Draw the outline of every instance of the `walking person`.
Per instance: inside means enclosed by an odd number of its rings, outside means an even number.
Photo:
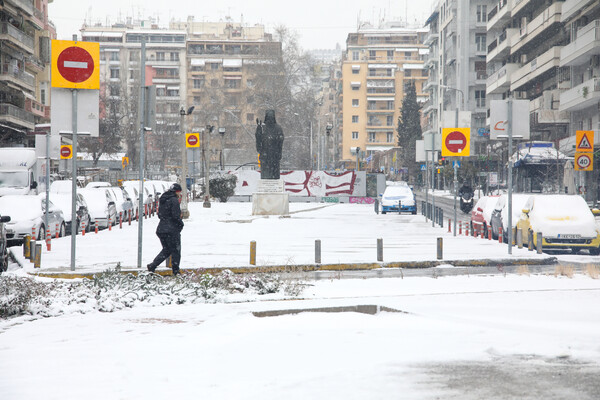
[[[155,258],[152,263],[148,264],[147,268],[150,272],[154,272],[158,266],[166,259],[171,256],[173,275],[178,275],[181,255],[181,231],[184,225],[183,221],[181,217],[180,201],[182,194],[182,188],[180,184],[174,183],[166,192],[161,195],[159,202],[158,216],[160,221],[157,228],[156,233],[161,242],[162,248],[160,252]]]

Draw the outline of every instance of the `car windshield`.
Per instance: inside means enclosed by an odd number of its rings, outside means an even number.
[[[7,187],[24,187],[28,186],[28,171],[5,171],[0,173],[0,186]]]
[[[11,217],[11,221],[20,221],[31,220],[41,215],[42,214],[40,197],[35,196],[4,196],[0,198],[0,215],[6,215]]]

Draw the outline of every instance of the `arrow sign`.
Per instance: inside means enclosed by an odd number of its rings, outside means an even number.
[[[442,131],[442,156],[470,156],[470,128],[444,128]]]
[[[186,147],[191,148],[195,148],[200,147],[199,133],[189,133],[187,134],[186,135]]]
[[[72,157],[72,146],[70,145],[61,145],[60,149],[60,153],[61,159],[71,159]]]

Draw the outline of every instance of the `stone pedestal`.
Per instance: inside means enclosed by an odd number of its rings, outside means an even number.
[[[257,191],[252,197],[253,202],[252,215],[289,215],[289,193],[284,192],[284,185],[282,179],[260,179]]]

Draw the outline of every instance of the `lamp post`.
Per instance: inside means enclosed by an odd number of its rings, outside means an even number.
[[[202,160],[204,164],[204,182],[205,192],[203,206],[205,208],[211,208],[210,198],[209,177],[209,170],[210,166],[206,155],[206,151],[209,147],[208,142],[210,138],[210,134],[213,132],[214,126],[207,124],[205,129],[202,132]]]
[[[189,218],[188,200],[187,198],[188,194],[187,187],[187,173],[188,169],[187,152],[186,129],[185,124],[185,117],[193,112],[195,106],[190,106],[186,112],[185,107],[181,107],[180,112],[180,129],[182,137],[182,147],[181,151],[182,159],[182,170],[181,175],[182,193],[181,210],[182,218],[185,219]]]
[[[224,136],[226,132],[226,128],[222,127],[220,127],[218,131],[220,136],[221,142],[220,162],[221,171],[222,170],[224,170],[224,152],[223,154],[224,146]]]
[[[328,144],[331,132],[333,128],[333,124],[328,122],[326,126],[326,133],[324,155],[324,170],[328,169],[327,168],[328,154]]]

